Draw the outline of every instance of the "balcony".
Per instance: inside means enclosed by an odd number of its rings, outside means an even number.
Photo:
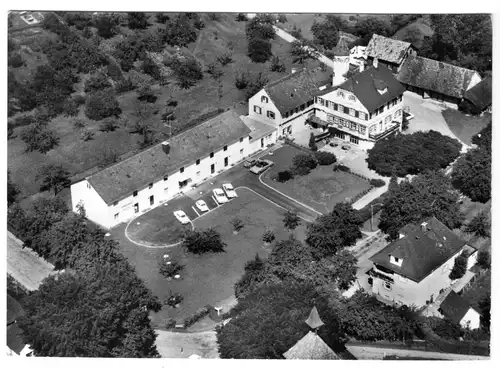
[[[369,133],[369,138],[376,140],[379,140],[385,138],[390,135],[394,133],[399,130],[401,123],[394,121],[393,121],[391,125],[384,131],[380,133],[375,134],[371,133]]]

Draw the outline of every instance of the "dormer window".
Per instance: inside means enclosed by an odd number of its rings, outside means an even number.
[[[356,97],[353,95],[349,95],[349,100],[356,101]]]
[[[377,89],[378,93],[381,95],[385,94],[387,91],[388,90],[387,87],[382,89]]]
[[[402,266],[403,260],[402,258],[396,257],[392,255],[390,255],[390,263],[400,267]]]
[[[262,96],[261,98],[261,102],[266,103],[270,102],[269,101],[267,97],[266,96]]]
[[[337,95],[340,97],[344,98],[345,97],[344,92],[340,91],[338,91]]]

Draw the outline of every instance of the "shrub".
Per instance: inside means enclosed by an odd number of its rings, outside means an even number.
[[[287,169],[279,172],[277,174],[276,180],[279,182],[285,182],[289,180],[293,179],[293,174],[292,170]]]
[[[176,261],[169,261],[165,262],[163,259],[160,263],[160,265],[159,270],[160,274],[166,278],[172,278],[177,275],[184,269],[185,265],[183,265]]]
[[[460,326],[454,323],[447,319],[443,319],[438,317],[429,317],[427,320],[430,328],[439,336],[445,339],[451,339],[456,340],[460,338],[462,334],[462,330]]]
[[[270,70],[274,72],[277,72],[282,73],[286,71],[286,67],[284,63],[280,60],[278,56],[273,56],[271,60]]]
[[[240,90],[246,88],[250,82],[250,73],[247,71],[237,71],[235,75],[235,84],[236,88]]]
[[[253,62],[258,63],[263,63],[267,61],[271,58],[272,54],[272,46],[270,41],[260,38],[251,38],[248,43],[248,55]]]
[[[75,119],[73,122],[73,126],[76,131],[77,131],[81,130],[85,128],[85,122],[81,119]]]
[[[419,132],[409,135],[398,135],[376,142],[373,148],[368,151],[368,157],[366,160],[370,169],[374,170],[381,175],[390,176],[394,174],[401,177],[409,174],[413,175],[428,170],[437,170],[445,168],[460,155],[461,145],[458,141],[452,138],[445,136],[438,132],[432,130],[427,132]],[[390,160],[386,159],[390,156]]]
[[[486,214],[484,211],[481,211],[471,220],[469,224],[466,224],[465,231],[469,233],[473,233],[477,236],[484,237],[490,237],[490,227],[491,227]]]
[[[454,265],[449,275],[450,280],[454,280],[462,278],[465,274],[467,270],[467,266],[468,254],[465,250],[459,256],[455,258]]]
[[[25,65],[25,62],[20,54],[16,52],[17,53],[12,53],[8,55],[8,66],[10,66],[14,68],[18,68]]]
[[[269,81],[270,80],[261,73],[263,72],[260,72],[253,77],[252,77],[251,81],[248,86],[246,93],[246,98],[248,99],[250,98],[260,91]]]
[[[92,75],[91,75],[89,79],[85,82],[85,86],[84,91],[88,93],[89,92],[93,92],[107,89],[111,88],[111,84],[106,75],[102,72],[98,72]]]
[[[230,220],[230,223],[233,227],[234,231],[238,232],[244,227],[244,223],[243,222],[240,218],[236,217],[234,217],[234,218]]]
[[[228,51],[229,52],[225,52],[218,56],[217,55],[217,60],[222,66],[226,66],[228,64],[233,62],[233,58],[232,53]]]
[[[248,20],[247,16],[245,15],[247,14],[242,13],[238,13],[236,17],[236,21],[238,22],[242,22],[242,21],[244,22]]]
[[[316,152],[318,149],[315,138],[314,133],[311,132],[309,140],[309,144],[308,144],[311,151]]]
[[[74,95],[71,100],[79,106],[84,105],[86,100],[85,97],[82,95],[77,94],[79,95]]]
[[[171,19],[170,18],[168,14],[169,13],[156,13],[155,16],[156,21],[159,23],[164,24],[167,20]]]
[[[171,329],[175,328],[175,327],[177,323],[173,318],[170,318],[165,321],[164,328],[168,330]]]
[[[369,181],[370,185],[374,186],[375,187],[381,187],[385,185],[387,183],[384,180],[380,179],[370,179]]]
[[[50,130],[44,125],[40,123],[35,124],[31,125],[23,130],[20,136],[22,140],[26,143],[26,152],[38,151],[42,153],[46,153],[58,145],[60,139],[54,131]]]
[[[209,305],[206,306],[200,309],[194,314],[184,319],[184,327],[187,328],[191,326],[198,321],[210,313],[210,311],[213,307]]]
[[[73,100],[69,100],[65,102],[63,106],[63,112],[64,116],[69,117],[73,116],[77,116],[79,112],[79,105]]]
[[[215,21],[219,21],[220,19],[221,18],[219,13],[218,13],[213,12],[208,14],[210,20]]]
[[[24,116],[20,116],[14,119],[13,123],[10,123],[10,124],[13,128],[16,127],[26,126],[31,124],[35,123],[35,117],[31,115],[22,115]]]
[[[293,230],[300,225],[301,221],[301,220],[297,213],[291,211],[287,211],[284,216],[283,221],[285,228],[290,229],[288,230]]]
[[[118,93],[122,93],[130,91],[135,89],[135,86],[131,78],[124,78],[115,84],[115,91]]]
[[[225,252],[226,243],[223,242],[221,236],[217,231],[210,227],[209,229],[197,231],[198,230],[188,230],[183,240],[182,245],[189,252],[196,254],[201,254],[205,253],[210,252],[216,253]]]
[[[270,229],[266,229],[262,236],[262,240],[266,243],[272,243],[275,239],[275,232]]]
[[[179,86],[183,89],[188,89],[196,84],[197,81],[203,79],[203,75],[201,67],[199,63],[196,60],[191,59],[181,62],[174,62],[171,66],[175,72],[177,77]]]
[[[312,155],[303,153],[298,153],[300,154],[295,155],[292,161],[292,163],[294,170],[297,169],[305,168],[309,169],[309,171],[316,168],[318,163],[316,159]]]
[[[117,121],[113,118],[108,118],[103,121],[102,121],[99,129],[103,132],[110,132],[115,131],[118,126]]]
[[[88,118],[94,120],[101,120],[107,117],[114,116],[118,116],[122,111],[116,98],[114,94],[110,89],[106,91],[98,91],[89,95],[87,98],[85,106],[85,113]]]
[[[177,293],[173,293],[175,294],[170,294],[170,295],[166,300],[166,304],[169,306],[174,307],[182,302],[184,298],[181,294]]]
[[[486,270],[491,268],[491,257],[490,252],[489,252],[486,250],[480,250],[478,253],[477,260],[477,264],[482,268]]]
[[[93,139],[95,135],[95,133],[87,129],[85,129],[82,131],[81,138],[83,141],[88,141]]]
[[[319,165],[324,165],[324,166],[333,164],[337,161],[336,157],[333,153],[329,152],[320,151],[315,153],[315,157]]]

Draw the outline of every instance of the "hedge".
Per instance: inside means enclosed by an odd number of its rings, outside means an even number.
[[[319,165],[329,165],[333,164],[337,161],[336,157],[333,153],[321,151],[315,153],[316,160],[317,160]]]
[[[192,315],[184,319],[184,328],[187,328],[191,326],[198,321],[210,313],[210,310],[214,308],[210,305],[206,305],[206,306],[200,309]]]
[[[387,183],[384,180],[380,179],[370,179],[369,181],[371,186],[378,187],[382,187]]]

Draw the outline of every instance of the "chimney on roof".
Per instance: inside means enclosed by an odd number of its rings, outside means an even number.
[[[164,153],[168,155],[170,152],[170,145],[168,141],[164,141],[163,143],[162,141],[162,148],[164,152]]]
[[[427,226],[428,224],[427,222],[423,222],[422,224],[421,222],[421,230],[422,232],[426,232],[428,230]]]
[[[373,63],[373,67],[378,68],[378,58],[374,58]]]

